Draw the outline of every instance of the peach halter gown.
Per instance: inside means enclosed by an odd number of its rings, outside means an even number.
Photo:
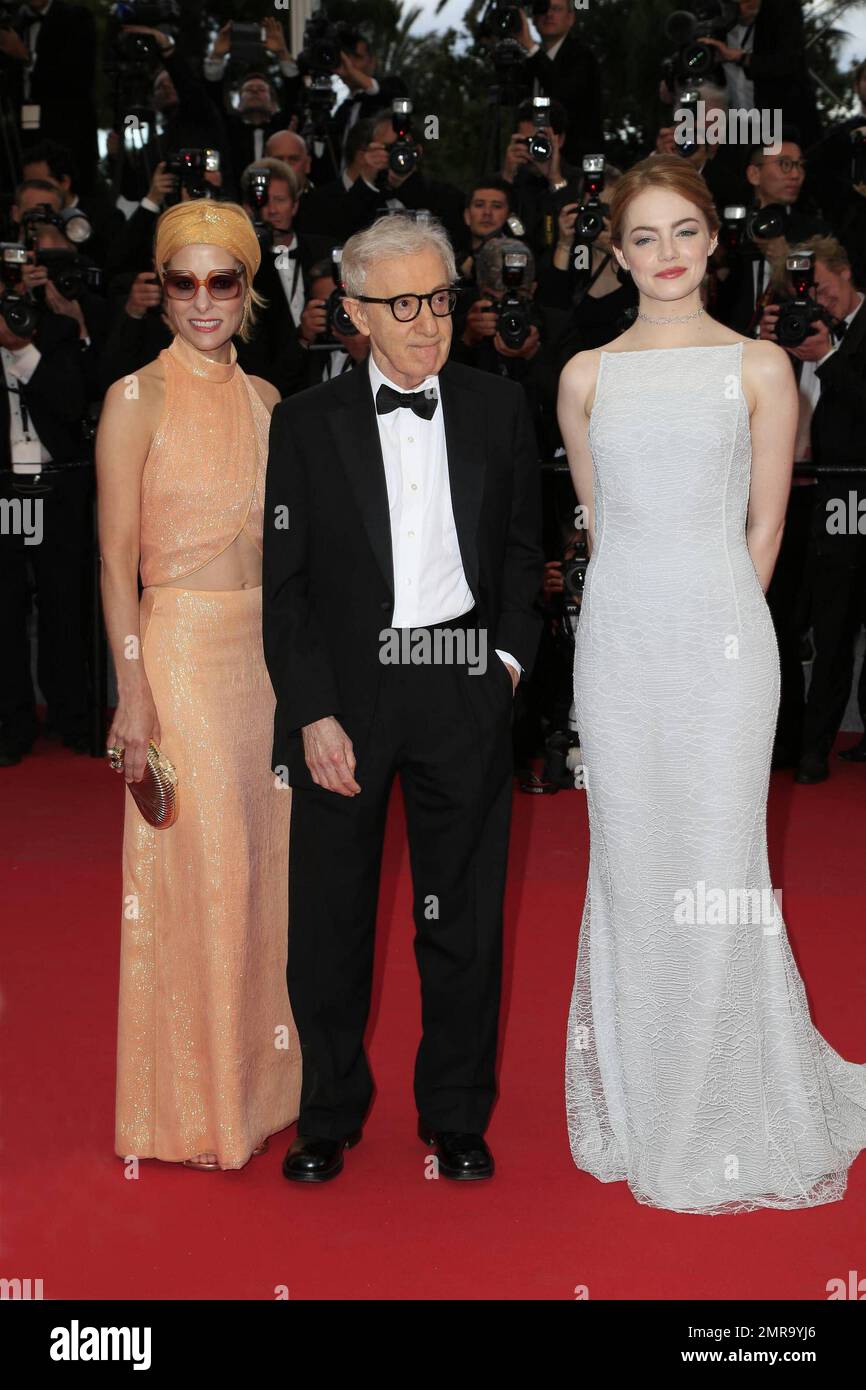
[[[165,371],[165,408],[144,467],[141,491],[141,652],[159,718],[162,749],[178,770],[179,816],[172,828],[155,830],[145,822],[127,788],[123,840],[123,897],[116,1096],[116,1154],[177,1161],[213,1151],[223,1169],[241,1168],[264,1138],[292,1124],[299,1111],[300,1051],[287,993],[288,845],[291,793],[270,770],[275,699],[263,657],[261,630],[262,589],[202,590],[169,587],[172,580],[189,576],[224,550],[246,529],[260,551],[270,414],[237,362],[216,364],[178,336],[160,355]]]

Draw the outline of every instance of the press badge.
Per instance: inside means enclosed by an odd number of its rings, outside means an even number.
[[[21,111],[21,129],[38,130],[41,124],[41,106],[38,104],[22,104]]]

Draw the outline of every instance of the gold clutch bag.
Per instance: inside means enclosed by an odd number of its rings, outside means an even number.
[[[127,785],[146,822],[156,828],[167,828],[174,824],[178,816],[177,772],[168,758],[161,754],[155,743],[150,740],[144,776],[139,782],[130,781]],[[111,748],[107,751],[111,767],[117,771],[123,771],[124,749]]]

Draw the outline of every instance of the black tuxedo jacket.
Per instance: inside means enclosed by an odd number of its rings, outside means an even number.
[[[573,164],[579,165],[583,155],[603,152],[605,147],[602,117],[602,103],[600,71],[595,53],[579,38],[576,23],[567,33],[552,62],[541,49],[528,58],[524,67],[526,77],[530,82],[537,76],[543,94],[560,101],[567,110],[567,131],[562,153],[564,158]]]
[[[821,383],[821,390],[811,421],[812,458],[815,462],[828,467],[835,465],[864,466],[863,440],[866,435],[866,299],[865,297],[837,349],[815,372]],[[851,486],[862,486],[862,478],[853,477]],[[833,484],[837,494],[839,490],[838,477]]]
[[[23,150],[45,139],[57,140],[72,151],[78,164],[77,191],[92,191],[98,156],[97,115],[94,97],[96,82],[97,39],[94,17],[86,6],[54,1],[42,20],[36,42],[35,60],[31,75],[29,102],[41,107],[39,129],[20,132]],[[11,76],[14,107],[19,107],[23,97],[23,63],[0,64],[4,78]],[[26,43],[31,18],[19,11],[12,25]]]
[[[358,752],[374,713],[380,675],[381,631],[391,625],[394,606],[394,578],[387,490],[368,361],[352,371],[279,403],[272,415],[265,501],[263,569],[263,651],[277,699],[272,767],[287,768],[292,785],[314,787],[304,760],[301,727],[331,714],[339,719]],[[523,392],[515,383],[447,361],[438,376],[444,417],[452,503],[464,572],[487,634],[488,660],[498,660],[493,648],[508,650],[530,672],[543,623],[536,602],[542,581],[541,494],[537,447]]]
[[[82,422],[86,413],[88,397],[87,374],[79,341],[77,325],[67,316],[46,312],[42,316],[33,341],[42,356],[27,384],[19,383],[23,402],[40,439],[50,454],[55,465],[77,462],[88,456],[82,433]],[[0,471],[11,470],[10,406],[4,373],[0,369]]]
[[[269,381],[279,390],[281,397],[292,395],[307,385],[308,351],[301,346],[278,271],[273,250],[267,247],[263,249],[261,263],[254,280],[254,288],[268,301],[264,307],[257,307],[251,338],[247,343],[238,338],[236,342],[239,364],[248,375],[257,375]],[[297,232],[298,256],[305,301],[309,298],[310,273],[313,266],[328,255],[331,244],[326,240]]]

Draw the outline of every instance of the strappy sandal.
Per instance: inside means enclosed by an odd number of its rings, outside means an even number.
[[[195,1169],[202,1171],[216,1171],[220,1170],[220,1164],[217,1162],[201,1162],[196,1159],[188,1159],[183,1161],[183,1165]]]

